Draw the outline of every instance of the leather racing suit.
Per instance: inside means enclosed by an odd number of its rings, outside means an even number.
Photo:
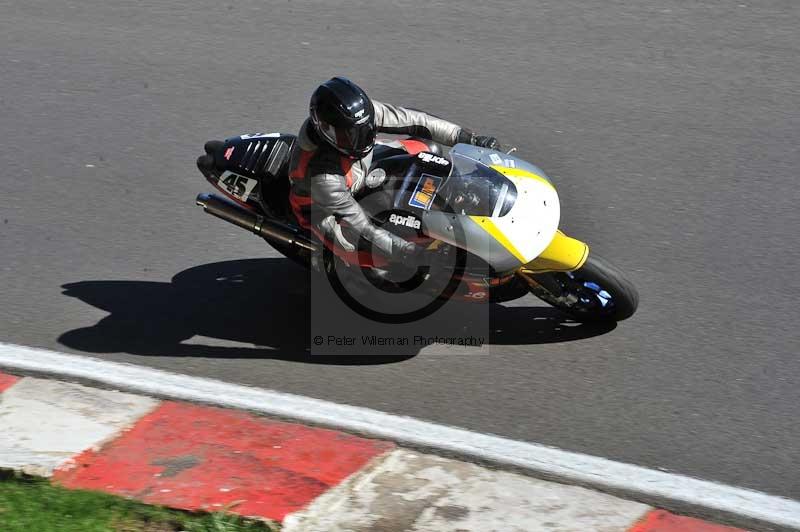
[[[371,166],[374,149],[361,159],[351,159],[320,140],[311,122],[307,119],[302,126],[298,138],[298,147],[292,155],[289,175],[291,183],[290,200],[293,213],[302,227],[315,233],[319,238],[331,241],[349,253],[355,250],[354,244],[343,236],[340,223],[347,226],[349,235],[355,234],[370,242],[379,253],[390,259],[398,259],[411,250],[414,245],[388,231],[374,225],[353,196],[362,186]],[[476,137],[471,132],[455,124],[419,111],[373,101],[377,131],[390,134],[404,134],[415,137],[430,139],[438,143],[450,146],[460,142],[469,142]]]

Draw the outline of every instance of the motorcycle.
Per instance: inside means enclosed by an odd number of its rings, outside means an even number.
[[[342,271],[358,271],[364,280],[388,293],[412,289],[427,294],[432,301],[503,302],[531,293],[580,322],[617,322],[633,316],[638,304],[638,291],[619,269],[592,253],[587,244],[559,231],[560,200],[552,182],[540,168],[508,152],[461,144],[448,148],[425,139],[379,140],[374,149],[372,166],[355,196],[375,224],[424,247],[425,266],[398,276],[393,266],[371,252],[369,242],[358,242],[358,249],[347,251],[325,238],[315,238],[299,225],[290,207],[288,170],[298,140],[293,134],[259,133],[209,141],[196,163],[203,176],[224,195],[198,194],[196,202],[208,213],[258,235],[285,256],[315,270],[324,271],[340,290]]]

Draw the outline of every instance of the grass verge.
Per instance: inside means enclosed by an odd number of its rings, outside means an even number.
[[[278,530],[278,526],[256,521],[246,520],[237,516],[222,513],[198,514],[178,511],[147,505],[130,500],[97,492],[64,489],[50,484],[47,480],[24,476],[8,471],[0,471],[0,529],[4,532],[233,532],[269,532]]]

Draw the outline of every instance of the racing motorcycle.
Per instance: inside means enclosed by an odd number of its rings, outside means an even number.
[[[578,321],[621,321],[633,315],[638,305],[638,291],[619,269],[589,251],[588,245],[559,231],[560,205],[555,186],[540,168],[508,152],[461,144],[449,148],[424,139],[379,140],[374,149],[372,166],[355,196],[375,224],[425,248],[423,266],[398,274],[395,267],[371,252],[368,242],[360,241],[356,250],[346,251],[323,236],[316,238],[300,226],[293,215],[289,198],[289,164],[298,139],[293,134],[258,133],[207,142],[197,164],[204,177],[224,195],[200,194],[196,201],[206,212],[260,236],[286,257],[325,274],[339,287],[342,271],[358,271],[360,278],[388,293],[412,289],[440,302],[454,299],[473,302],[503,302],[531,293]]]

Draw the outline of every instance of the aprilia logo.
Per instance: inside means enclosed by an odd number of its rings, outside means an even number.
[[[450,164],[448,160],[442,157],[437,156],[433,154],[425,152],[421,152],[417,155],[420,159],[428,163],[432,162],[443,166],[447,166]]]
[[[389,221],[395,225],[406,226],[415,229],[420,229],[421,225],[421,222],[413,216],[405,216],[394,214],[390,215]]]

